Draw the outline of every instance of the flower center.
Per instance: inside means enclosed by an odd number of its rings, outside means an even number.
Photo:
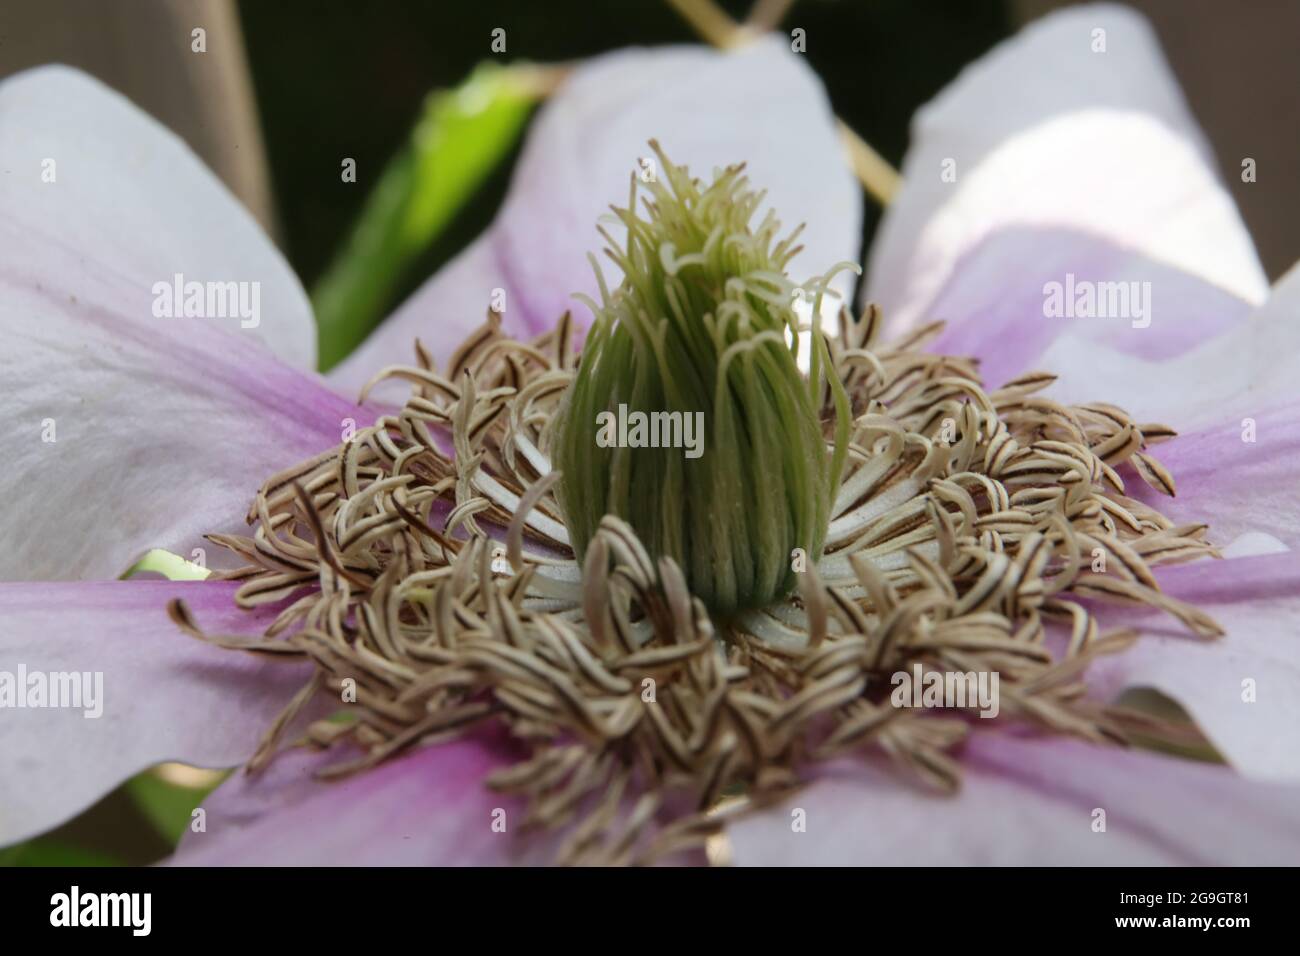
[[[342,718],[312,725],[311,742],[351,750],[324,773],[357,772],[409,749],[490,723],[504,728],[527,753],[487,782],[524,803],[526,824],[571,829],[562,860],[649,863],[718,834],[725,794],[760,803],[807,778],[815,764],[851,753],[874,755],[940,789],[955,790],[961,771],[952,749],[966,736],[1011,721],[1099,742],[1138,738],[1186,743],[1189,733],[1088,697],[1083,676],[1092,657],[1125,650],[1132,632],[1101,633],[1096,601],[1140,603],[1169,612],[1201,638],[1220,633],[1206,614],[1160,592],[1150,566],[1213,555],[1202,525],[1178,525],[1126,494],[1121,469],[1167,495],[1174,481],[1148,450],[1173,430],[1139,423],[1111,404],[1063,406],[1040,395],[1053,376],[1033,372],[986,393],[971,360],[923,351],[938,323],[886,344],[874,307],[855,322],[845,311],[833,341],[815,337],[809,377],[799,375],[785,266],[792,240],[774,243],[775,222],[746,229],[758,200],[732,168],[703,190],[665,161],[668,183],[653,189],[647,220],[623,211],[629,242],[611,250],[626,278],[603,302],[579,362],[572,349],[570,316],[531,344],[508,340],[491,321],[455,352],[443,372],[418,345],[416,366],[385,372],[413,383],[408,403],[334,449],[268,479],[250,509],[251,535],[212,537],[244,558],[236,603],[281,609],[263,637],[207,635],[179,601],[170,610],[185,631],[223,646],[313,661],[316,672],[274,723],[249,766],[269,761],[291,719],[310,699],[332,698]],[[621,404],[635,411],[703,412],[707,452],[694,460],[676,450],[602,447],[594,436],[597,416]],[[996,687],[1000,701],[891,694],[900,673],[920,686]],[[809,548],[790,597],[789,549]],[[560,485],[548,449],[566,470]]]

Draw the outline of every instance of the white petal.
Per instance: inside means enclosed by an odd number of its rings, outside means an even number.
[[[178,322],[213,321],[235,334],[260,340],[291,365],[314,369],[316,336],[310,305],[297,279],[253,218],[179,138],[96,79],[66,67],[41,67],[0,82],[0,262],[5,266],[0,286],[7,301],[14,285],[37,288],[52,298],[116,305],[122,317],[156,330],[162,321],[153,317],[154,285],[182,274],[186,281],[256,283],[260,300],[256,327],[251,314],[215,320],[173,320]],[[28,322],[40,323],[40,314],[27,315]]]
[[[450,293],[441,275],[432,278],[338,373],[336,381],[353,384],[381,365],[409,361],[411,341],[418,335],[438,356],[450,354],[460,336],[480,323],[488,303],[484,289],[503,288],[507,296],[504,328],[518,336],[544,332],[569,308],[585,326],[590,316],[571,298],[576,291],[595,297],[598,287],[586,256],[604,247],[595,225],[611,204],[626,205],[630,178],[651,153],[646,141],[655,137],[673,162],[688,166],[697,178],[708,179],[715,168],[744,161],[752,183],[768,191],[767,202],[787,229],[806,221],[802,253],[791,262],[791,274],[799,281],[822,273],[842,260],[857,261],[861,224],[861,193],[846,162],[825,92],[805,61],[777,39],[765,39],[728,54],[694,46],[619,51],[583,63],[544,108],[530,130],[502,212],[481,242],[452,265],[459,287]],[[841,275],[834,286],[843,296],[852,288],[852,276]],[[602,266],[612,281],[617,273],[606,259]]]
[[[1041,285],[1037,261],[1045,256],[1058,281],[1068,266],[1050,260],[1058,244],[1050,236],[1063,232],[1132,254],[1133,261],[1182,270],[1252,304],[1262,301],[1268,287],[1246,231],[1146,22],[1125,7],[1105,5],[1074,8],[1043,18],[964,71],[958,80],[916,116],[903,189],[888,211],[872,253],[867,293],[881,304],[895,331],[935,317],[961,322],[967,315],[946,307],[943,315],[932,314],[932,303],[989,238],[1044,233],[1040,255],[1031,245],[1018,260],[1002,262],[1002,280],[1031,276]],[[1046,321],[1039,309],[1023,321]],[[1103,30],[1105,52],[1093,50]],[[955,171],[956,181],[944,181],[945,168]],[[1104,336],[1106,331],[1093,325],[1085,333]],[[1141,270],[1118,263],[1117,272]]]

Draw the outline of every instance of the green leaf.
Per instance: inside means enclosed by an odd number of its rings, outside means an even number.
[[[156,771],[146,771],[131,779],[126,785],[126,789],[143,815],[151,822],[160,835],[174,847],[191,822],[193,812],[224,777],[218,777],[210,784],[198,787],[183,786],[163,779]]]
[[[152,549],[120,576],[124,580],[141,573],[150,572],[158,573],[170,580],[205,580],[211,572],[206,568],[186,560],[171,552],[161,549]]]
[[[409,144],[387,165],[343,248],[311,294],[318,324],[320,369],[326,371],[348,355],[383,318],[408,267],[444,229],[454,215],[514,145],[532,109],[547,87],[538,68],[526,65],[506,67],[483,63],[457,89],[430,93]]]

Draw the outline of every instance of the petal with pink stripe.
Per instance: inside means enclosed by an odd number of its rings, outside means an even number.
[[[992,733],[975,736],[963,749],[963,789],[951,798],[919,791],[876,762],[843,762],[823,772],[815,783],[783,803],[733,824],[730,832],[735,862],[741,865],[932,866],[1203,865],[1294,865],[1300,861],[1300,786],[1249,782],[1222,766],[1195,763],[1139,751],[1100,747],[1066,738],[1022,738]]]
[[[11,844],[51,828],[78,813],[126,778],[160,762],[176,760],[203,767],[229,767],[250,758],[267,726],[311,675],[310,666],[216,648],[182,633],[166,614],[168,600],[182,597],[212,633],[259,633],[274,617],[274,610],[242,611],[233,606],[234,582],[175,582],[139,579],[88,583],[0,583],[0,702],[6,701],[5,684],[27,704],[37,700],[33,687],[44,681],[47,701],[72,702],[72,675],[91,675],[88,683],[77,682],[80,706],[18,706],[17,696],[0,707],[0,845]],[[61,680],[67,690],[63,697],[47,690]]]

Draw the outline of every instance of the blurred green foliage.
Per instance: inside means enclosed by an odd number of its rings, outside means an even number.
[[[41,837],[0,851],[0,866],[51,867],[105,867],[122,865],[122,861],[110,855],[70,844],[53,837]]]
[[[383,318],[396,299],[400,280],[514,145],[538,96],[527,66],[506,67],[484,62],[457,89],[430,93],[407,146],[387,163],[340,252],[311,294],[319,329],[319,366],[326,371],[347,356]]]

